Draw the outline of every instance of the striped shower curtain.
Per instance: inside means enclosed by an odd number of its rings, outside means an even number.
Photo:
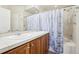
[[[37,14],[27,17],[27,30],[30,31],[48,31],[49,33],[49,37],[50,35],[49,40],[49,50],[50,50],[55,53],[63,53],[63,9],[57,9],[55,10],[54,10],[42,13]]]

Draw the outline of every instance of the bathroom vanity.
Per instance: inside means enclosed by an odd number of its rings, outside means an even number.
[[[1,54],[45,54],[48,53],[48,32],[42,32],[41,30],[40,32],[31,32],[30,33],[28,32],[28,34],[19,35],[18,37],[16,37],[17,39],[13,39],[13,38],[12,39],[9,39],[9,40],[7,38],[5,42],[7,42],[7,45],[4,46],[3,48],[0,48],[0,52]],[[10,42],[9,40],[13,40],[13,42]],[[3,43],[6,44],[6,43]],[[11,43],[11,44],[8,44]],[[13,43],[13,42],[15,42]],[[9,37],[10,38],[10,37]],[[7,40],[8,40],[8,41]],[[1,44],[1,43],[0,43]],[[1,46],[1,45],[0,46]]]

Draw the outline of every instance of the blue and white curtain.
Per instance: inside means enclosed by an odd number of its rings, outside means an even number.
[[[30,31],[48,31],[49,33],[49,37],[50,35],[49,40],[50,40],[49,43],[50,50],[56,53],[63,53],[63,9],[58,9],[54,10],[42,13],[37,14],[27,17],[27,30]]]

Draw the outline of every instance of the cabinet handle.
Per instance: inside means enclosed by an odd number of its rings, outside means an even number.
[[[35,44],[31,44],[32,48],[34,45]]]
[[[26,47],[29,49],[31,47]]]

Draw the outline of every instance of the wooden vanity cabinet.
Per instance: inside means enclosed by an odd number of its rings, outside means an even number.
[[[4,54],[47,54],[48,52],[48,34],[44,35],[43,36],[33,40],[29,42],[15,48],[3,53]]]

